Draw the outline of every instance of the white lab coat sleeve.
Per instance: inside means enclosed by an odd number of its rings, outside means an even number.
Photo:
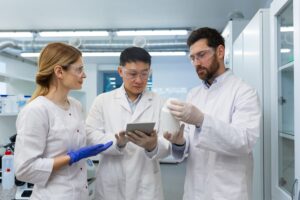
[[[158,150],[158,146],[157,146],[154,148],[155,149],[150,152],[146,150],[145,151],[146,154],[148,158],[152,158],[156,155],[157,155]]]
[[[158,136],[157,147],[154,151],[146,153],[147,157],[153,159],[162,159],[170,155],[171,153],[171,144],[163,137],[163,133],[161,132],[160,125],[160,120],[159,120],[158,121],[158,131],[157,129]],[[160,119],[162,106],[164,105],[165,99],[158,97],[159,105],[159,118]]]
[[[17,133],[14,158],[15,174],[18,180],[35,184],[36,185],[45,186],[52,172],[54,160],[51,158],[44,158],[43,155],[46,145],[47,137],[49,130],[48,117],[46,112],[39,108],[30,106],[30,109],[24,108],[22,112],[19,115],[16,123],[17,129]]]
[[[261,118],[261,112],[259,100],[257,92],[249,87],[243,87],[236,98],[233,106],[233,110],[231,114],[231,124],[217,119],[207,114],[205,114],[203,123],[199,133],[196,128],[193,140],[195,141],[195,146],[201,148],[207,149],[213,151],[227,155],[234,156],[239,156],[249,154],[252,150],[260,134]]]
[[[87,144],[92,145],[102,143],[106,143],[110,141],[113,141],[113,145],[105,151],[101,152],[101,154],[106,155],[123,155],[123,152],[125,148],[118,148],[116,143],[115,134],[116,133],[107,133],[105,130],[105,121],[103,115],[103,106],[105,106],[101,97],[99,95],[94,101],[87,118],[86,122]]]
[[[163,136],[159,136],[158,139],[158,147],[157,158],[160,159],[164,158],[170,155],[171,153],[171,146],[169,142],[169,141],[166,140]]]

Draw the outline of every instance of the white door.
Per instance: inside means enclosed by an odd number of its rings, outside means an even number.
[[[272,170],[272,200],[294,200],[298,199],[298,184],[297,173],[298,175],[300,170],[297,164],[300,154],[298,142],[299,144],[299,132],[297,136],[297,128],[300,124],[297,125],[295,108],[298,103],[295,98],[298,92],[295,88],[297,77],[298,76],[295,72],[296,65],[295,61],[294,42],[294,3],[292,0],[274,0],[271,5],[270,22],[271,20],[271,60],[272,80],[271,84],[272,100]]]

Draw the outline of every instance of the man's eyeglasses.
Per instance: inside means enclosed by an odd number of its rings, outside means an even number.
[[[211,48],[207,48],[209,49],[205,49],[201,51],[200,51],[193,55],[190,55],[189,58],[190,59],[192,64],[196,63],[197,62],[201,62],[205,61],[210,58],[214,55],[214,50]]]
[[[134,80],[138,78],[139,76],[141,80],[148,80],[149,75],[151,74],[151,70],[149,69],[139,72],[135,70],[126,69],[125,67],[122,67],[122,71],[125,78],[127,79]]]

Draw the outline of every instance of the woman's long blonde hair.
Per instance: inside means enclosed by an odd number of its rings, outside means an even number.
[[[32,95],[30,101],[34,100],[36,97],[40,96],[44,96],[48,94],[50,86],[51,80],[53,79],[54,73],[54,67],[58,65],[62,66],[63,69],[67,70],[69,65],[70,65],[76,62],[82,55],[82,53],[76,48],[70,45],[63,43],[56,42],[54,43],[50,43],[42,49],[41,53],[40,54],[38,65],[38,71],[36,75],[36,88]]]

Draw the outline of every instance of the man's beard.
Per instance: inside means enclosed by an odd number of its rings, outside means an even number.
[[[201,80],[209,82],[213,81],[213,80],[217,75],[217,71],[219,70],[220,66],[220,65],[215,55],[214,58],[210,66],[206,67],[208,68],[199,65],[197,66],[196,67],[196,71],[198,75],[198,76]]]

